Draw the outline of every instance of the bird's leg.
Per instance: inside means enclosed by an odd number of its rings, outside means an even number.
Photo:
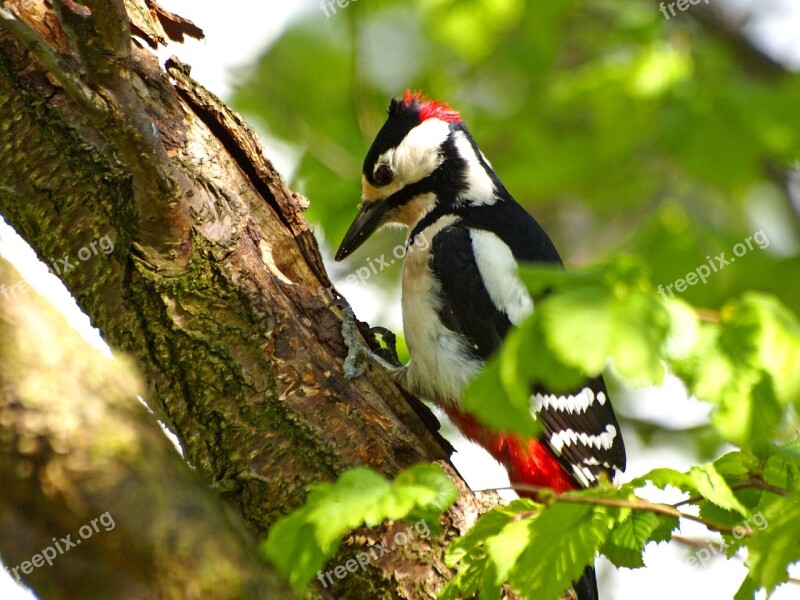
[[[385,330],[380,332],[387,346],[378,352],[374,352],[360,340],[356,319],[351,307],[347,305],[342,307],[343,318],[342,331],[343,338],[348,350],[344,363],[345,386],[352,380],[364,374],[367,362],[383,367],[393,378],[398,378],[403,370],[402,365],[397,357],[394,347],[394,334]]]

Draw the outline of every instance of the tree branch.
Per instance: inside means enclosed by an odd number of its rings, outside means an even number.
[[[72,100],[94,119],[105,119],[109,112],[109,108],[103,97],[94,92],[45,41],[40,38],[36,32],[9,10],[4,1],[0,0],[0,27],[6,30],[10,34],[38,59],[53,77],[64,89]]]
[[[112,107],[111,118],[96,124],[127,166],[134,182],[135,218],[131,235],[146,261],[162,270],[179,272],[188,262],[190,219],[181,200],[190,187],[188,180],[175,166],[168,157],[157,128],[146,112],[133,84],[132,76],[132,50],[129,21],[123,0],[84,0],[83,5],[71,0],[54,0],[54,6],[62,25],[79,56],[89,83]]]
[[[503,489],[510,489],[516,491],[532,492],[543,495],[546,499],[545,503],[566,503],[602,506],[613,508],[625,508],[691,520],[702,524],[711,530],[732,535],[735,529],[697,516],[682,512],[672,505],[652,502],[639,498],[632,500],[626,500],[615,498],[607,498],[576,496],[569,493],[557,494],[553,493],[552,489],[521,484],[515,484]],[[524,518],[535,513],[520,513],[517,518]],[[745,536],[751,535],[752,531],[744,528]]]
[[[42,599],[214,597],[219,598],[292,598],[288,586],[258,556],[255,540],[245,529],[242,522],[199,479],[180,457],[137,397],[143,388],[126,357],[108,358],[89,346],[52,306],[33,292],[14,292],[0,299],[0,487],[5,490],[0,499],[0,550],[12,576],[31,586]],[[19,277],[4,259],[0,259],[0,290]]]

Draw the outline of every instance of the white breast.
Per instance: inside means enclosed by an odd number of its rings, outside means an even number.
[[[438,282],[431,276],[429,267],[430,247],[434,236],[442,229],[456,222],[458,217],[448,216],[440,219],[421,233],[414,245],[410,246],[404,262],[402,298],[403,326],[410,357],[406,373],[406,381],[409,391],[424,398],[446,402],[458,402],[464,386],[474,375],[482,365],[481,361],[475,359],[471,354],[467,340],[461,335],[450,330],[441,323],[438,312],[441,306],[440,289]]]

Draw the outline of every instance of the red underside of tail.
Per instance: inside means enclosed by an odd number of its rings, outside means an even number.
[[[534,438],[525,439],[519,436],[495,432],[482,425],[471,416],[462,412],[453,406],[443,406],[445,411],[464,436],[484,448],[507,469],[512,484],[525,484],[537,487],[547,487],[558,493],[578,488],[578,484],[559,463],[545,444]],[[536,498],[536,493],[518,491],[519,496]]]

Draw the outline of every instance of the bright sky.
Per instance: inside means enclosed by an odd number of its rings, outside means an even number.
[[[192,76],[223,98],[227,97],[233,82],[230,74],[234,68],[246,65],[276,38],[291,19],[303,12],[318,13],[318,18],[325,19],[315,0],[303,0],[295,2],[257,2],[242,0],[229,0],[222,9],[218,3],[189,0],[161,0],[162,6],[192,20],[205,31],[206,39],[202,41],[188,40],[184,45],[173,45],[159,53],[163,60],[173,53],[192,66]],[[675,598],[713,600],[731,599],[746,572],[740,561],[715,560],[703,568],[688,565],[689,550],[675,543],[648,548],[645,558],[649,568],[637,570],[616,570],[603,561],[597,565],[605,600],[671,600]],[[60,281],[49,273],[30,248],[0,218],[0,254],[11,260],[33,286],[67,314],[69,321],[95,345],[104,345]],[[788,52],[800,66],[800,46],[797,42],[799,4],[797,0],[765,0],[775,4],[775,17],[758,28],[759,37],[778,52]],[[637,398],[637,415],[663,419],[668,414],[683,414],[693,424],[705,419],[706,407],[686,399],[679,385],[662,390],[654,390]],[[504,471],[484,452],[468,444],[460,443],[454,461],[474,490],[508,485]],[[655,449],[640,447],[633,435],[626,437],[629,457],[628,478],[641,474],[654,467],[668,465],[678,469],[689,468],[693,455],[686,449],[661,446]],[[265,151],[286,176],[293,167],[292,154],[286,147],[267,139],[265,143]],[[0,598],[7,600],[31,600],[34,596],[20,588],[3,572],[0,576]],[[773,597],[777,600],[788,600],[800,597],[800,588],[793,586],[778,591]],[[361,318],[369,318],[369,306],[377,301],[367,296],[356,308]],[[684,535],[705,538],[703,528],[689,524],[681,530]],[[750,5],[753,0],[727,0],[742,6]]]

